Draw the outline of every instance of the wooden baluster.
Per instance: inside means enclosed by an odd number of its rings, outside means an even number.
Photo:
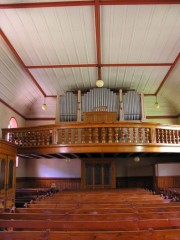
[[[164,136],[165,143],[168,143],[168,130],[166,130],[168,129],[164,130],[164,132],[165,138]]]
[[[18,145],[18,134],[17,131],[14,135],[14,143]]]
[[[22,132],[19,132],[19,144],[17,145],[22,146]]]
[[[91,143],[92,143],[92,128],[88,128],[88,140],[89,138],[88,142]]]
[[[169,141],[168,141],[171,145],[172,143],[172,130],[167,131],[169,132]]]
[[[160,143],[160,129],[156,129],[156,135],[157,143]]]
[[[74,141],[76,145],[78,142],[78,129],[75,129],[74,132]]]
[[[49,130],[47,130],[46,135],[46,142],[45,140],[46,143],[44,144],[49,145],[50,141],[50,134]]]
[[[175,130],[172,130],[172,143],[175,144],[176,143],[175,138]]]
[[[38,141],[38,134],[39,133],[35,132],[34,139],[34,146],[36,146]]]
[[[161,143],[165,143],[165,133],[163,129],[161,129]]]
[[[85,143],[85,129],[83,128],[81,132],[81,142],[84,143]]]
[[[176,137],[177,135],[176,140],[177,144],[179,144],[180,142],[180,131],[178,130],[176,130]]]
[[[62,144],[65,144],[65,129],[62,129],[62,136],[61,140]]]
[[[131,143],[131,135],[130,128],[128,126],[127,133],[127,137],[128,143]]]
[[[31,145],[29,143],[29,132],[27,132],[26,139],[26,146],[27,146]]]
[[[24,132],[22,132],[21,135],[21,146],[24,146]]]
[[[119,141],[119,128],[115,128],[114,131],[115,129],[115,143],[118,143]]]
[[[48,145],[49,139],[49,131],[47,130],[45,134],[45,145]]]
[[[124,128],[121,128],[121,142],[124,143],[125,143],[125,137]]]
[[[39,132],[38,141],[38,145],[41,145],[42,140],[41,133],[42,132]]]
[[[178,144],[179,143],[178,130],[175,130],[175,143]]]
[[[143,143],[143,134],[142,130],[144,129],[140,128],[139,129],[139,143]]]
[[[33,141],[33,136],[32,132],[29,132],[29,146],[33,146],[32,139]]]
[[[137,129],[135,128],[133,128],[133,143],[137,143]]]
[[[24,146],[27,146],[27,132],[25,132],[24,135]]]
[[[32,132],[32,146],[35,146],[35,132]]]
[[[35,135],[35,146],[38,145],[38,132],[36,132]]]
[[[68,144],[71,144],[71,129],[68,129]]]
[[[150,143],[150,129],[149,128],[145,128],[145,143]]]
[[[93,135],[94,135],[94,139],[95,143],[99,143],[99,135],[98,128],[94,128]]]
[[[101,142],[104,143],[106,142],[106,134],[104,126],[102,129],[101,127]]]
[[[108,128],[108,143],[112,143],[112,134],[113,136],[112,128]]]
[[[44,145],[48,144],[47,143],[47,131],[45,131],[43,132],[44,140]]]
[[[45,132],[43,131],[41,131],[41,145],[45,145]]]

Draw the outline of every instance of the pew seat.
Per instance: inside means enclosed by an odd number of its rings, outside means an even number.
[[[7,240],[16,240],[14,239],[23,240],[30,240],[28,239],[35,240],[89,240],[179,240],[180,233],[180,229],[171,229],[159,230],[147,229],[149,230],[133,231],[91,231],[93,232],[86,231],[82,232],[76,231],[69,232],[59,231],[52,231],[48,230],[40,231],[24,231],[0,232],[0,239]]]

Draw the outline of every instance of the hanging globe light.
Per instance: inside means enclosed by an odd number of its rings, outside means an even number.
[[[96,82],[96,86],[100,88],[103,87],[104,83],[103,80],[97,80]]]

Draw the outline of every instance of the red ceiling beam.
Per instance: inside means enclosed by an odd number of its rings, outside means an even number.
[[[20,64],[26,72],[30,77],[35,84],[43,95],[46,97],[46,94],[45,93],[37,82],[36,80],[31,73],[26,67],[24,63],[17,52],[11,44],[10,42],[2,30],[0,28],[0,34],[10,49],[14,55],[16,59]]]
[[[62,7],[81,6],[90,6],[98,4],[101,5],[141,5],[160,4],[180,4],[180,0],[101,0],[97,2],[96,0],[92,1],[90,0],[88,1],[72,1],[52,2],[40,2],[22,3],[2,4],[0,4],[0,9],[7,9],[26,8],[39,8],[58,7]]]
[[[176,116],[172,115],[166,115],[168,116],[165,115],[163,116],[146,116],[146,119],[162,119],[173,118],[177,118],[180,116],[178,115],[174,115]]]
[[[1,102],[7,107],[10,109],[23,118],[26,119],[24,116],[11,106],[1,99],[0,98],[0,102]]]
[[[29,69],[36,69],[55,68],[72,68],[89,67],[121,67],[137,67],[146,66],[144,67],[153,66],[159,66],[157,67],[166,66],[172,66],[173,63],[125,63],[111,63],[113,64],[109,63],[111,64],[77,64],[55,65],[42,65],[26,66],[28,65],[24,66]]]
[[[164,4],[180,4],[180,0],[100,0],[100,5],[152,5],[157,4],[155,5]]]
[[[117,64],[119,63],[115,64],[101,64],[102,67],[134,67],[149,66],[172,66],[172,63],[130,63],[122,64],[124,63],[120,64],[122,63]]]
[[[79,67],[77,68],[82,67],[96,67],[99,65],[95,64],[71,64],[67,65],[68,64],[64,65],[42,65],[36,66],[38,65],[32,66],[27,66],[25,67],[31,69],[36,68],[74,68]]]
[[[96,38],[96,53],[97,57],[98,73],[98,79],[101,79],[101,45],[100,30],[100,11],[99,0],[96,0],[95,3],[95,22]]]
[[[66,1],[64,2],[39,2],[23,3],[5,4],[0,4],[0,9],[4,9],[21,8],[42,8],[57,7],[61,7],[78,6],[88,6],[95,5],[95,1]]]
[[[170,75],[177,63],[180,57],[180,52],[171,66],[169,70],[165,76],[163,80],[158,88],[155,93],[155,95],[157,95],[161,89],[169,75]]]

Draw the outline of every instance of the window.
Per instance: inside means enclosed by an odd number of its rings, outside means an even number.
[[[8,127],[9,128],[17,128],[17,122],[15,118],[13,117],[12,117],[9,122]]]
[[[17,128],[18,127],[16,119],[13,117],[12,116],[9,122],[8,127],[9,128]],[[19,160],[17,155],[16,158],[16,167],[18,167],[18,162],[19,164],[18,160]],[[7,140],[9,141],[10,136],[8,132]]]

